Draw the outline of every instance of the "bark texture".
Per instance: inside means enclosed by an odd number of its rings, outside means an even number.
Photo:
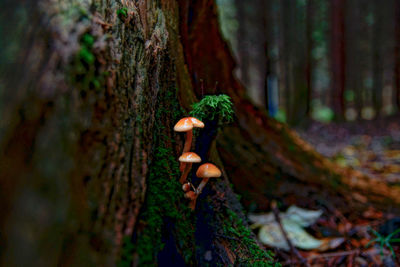
[[[38,265],[43,266],[66,265],[78,266],[103,265],[109,266],[150,265],[203,265],[208,263],[228,265],[259,261],[266,265],[273,259],[255,240],[245,221],[239,202],[231,190],[226,176],[208,195],[204,195],[199,205],[207,210],[207,216],[195,215],[189,210],[180,185],[177,159],[182,148],[183,136],[173,133],[173,124],[185,113],[181,106],[188,108],[195,100],[179,37],[180,20],[178,3],[174,1],[42,1],[35,3],[6,1],[1,8],[9,14],[1,17],[3,28],[2,36],[10,35],[10,42],[2,44],[1,56],[9,65],[2,64],[1,89],[1,111],[2,115],[0,152],[1,180],[1,244],[1,261],[3,265],[14,266]],[[176,94],[178,89],[187,95],[180,105]],[[214,162],[218,161],[218,156],[214,151]]]
[[[7,64],[0,65],[0,110],[2,117],[0,124],[0,202],[1,264],[9,266],[99,265],[104,266],[169,265],[253,265],[257,263],[263,266],[273,264],[270,256],[255,240],[246,223],[241,206],[230,186],[230,181],[245,197],[245,203],[256,202],[260,208],[267,206],[266,200],[284,193],[299,197],[298,183],[313,190],[316,199],[338,191],[345,195],[356,189],[379,204],[400,204],[399,190],[350,172],[345,177],[286,127],[267,117],[264,111],[254,107],[246,97],[244,89],[232,76],[234,63],[219,33],[215,3],[209,0],[187,2],[170,0],[154,1],[59,1],[43,0],[36,2],[3,1],[1,9],[6,15],[0,16],[2,36],[9,36],[9,42],[1,42],[0,56]],[[232,96],[237,116],[235,124],[224,129],[211,144],[205,160],[213,162],[223,170],[223,180],[208,183],[193,214],[189,209],[178,181],[180,175],[177,160],[183,146],[183,135],[174,133],[172,129],[175,123],[202,94],[202,78],[206,94],[223,92]],[[350,195],[342,204],[353,203]]]
[[[345,73],[345,35],[344,21],[345,7],[345,1],[341,0],[333,0],[331,4],[331,55],[332,89],[332,93],[331,97],[332,101],[332,107],[334,111],[337,120],[343,120],[344,118],[345,107],[344,98],[344,88],[346,80]]]

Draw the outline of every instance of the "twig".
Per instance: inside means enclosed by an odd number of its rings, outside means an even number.
[[[354,254],[357,254],[361,251],[358,249],[354,250],[346,251],[339,252],[327,253],[315,255],[312,255],[306,258],[309,259],[326,258],[331,257],[346,256]]]
[[[292,255],[294,254],[300,261],[303,264],[308,267],[309,267],[309,265],[307,261],[298,251],[293,245],[288,236],[281,222],[279,214],[279,210],[275,201],[271,201],[271,206],[275,219],[276,220],[285,239],[292,253]]]
[[[334,257],[347,256],[357,254],[361,253],[360,252],[360,250],[356,249],[358,250],[344,251],[339,252],[327,253],[321,254],[308,256],[306,260],[308,261],[306,262],[321,258],[329,258]],[[284,266],[298,263],[298,261],[297,260],[293,261],[289,260],[291,261],[287,261],[282,264]]]
[[[236,241],[241,242],[241,240],[237,238],[233,237],[231,237],[221,234],[216,234],[217,237],[219,237],[227,239]]]

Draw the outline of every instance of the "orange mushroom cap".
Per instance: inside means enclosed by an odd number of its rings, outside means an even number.
[[[174,131],[180,132],[184,132],[189,131],[193,129],[193,123],[191,119],[189,118],[183,118],[177,122],[174,127]]]
[[[179,161],[181,162],[192,163],[197,163],[201,162],[201,159],[196,153],[192,152],[185,152],[179,157]]]
[[[204,123],[196,118],[194,117],[186,117],[184,118],[183,118],[176,123],[174,127],[174,130],[178,132],[184,132],[189,131],[193,129],[193,127],[202,128],[204,128]]]
[[[196,174],[199,178],[216,178],[221,176],[221,171],[213,164],[209,163],[205,163],[200,166],[197,171]]]
[[[194,117],[189,117],[192,122],[194,127],[203,128],[205,127],[203,126],[205,126],[203,122]]]

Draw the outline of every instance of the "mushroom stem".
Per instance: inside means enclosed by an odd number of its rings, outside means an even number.
[[[185,183],[188,175],[192,166],[192,164],[190,161],[189,163],[185,163],[185,168],[183,172],[179,181],[181,184]]]
[[[193,210],[195,210],[196,203],[197,197],[193,199],[192,199],[189,204],[189,208]]]
[[[186,135],[185,142],[184,146],[183,151],[182,153],[189,152],[191,148],[193,135],[193,131],[192,130],[188,130]],[[181,162],[180,165],[180,171],[184,171],[187,164],[183,162]]]
[[[202,190],[205,186],[207,183],[209,179],[210,178],[203,178],[201,182],[197,188],[196,190],[196,194],[199,195],[202,191]]]
[[[186,163],[184,162],[180,162],[180,167],[179,165],[180,172],[184,172],[186,165]]]
[[[186,196],[184,197],[190,200],[189,207],[190,208],[193,210],[195,209],[195,207],[197,196],[195,192],[193,191],[190,191],[186,192],[184,196]]]
[[[192,130],[188,130],[190,131],[187,131],[186,138],[183,150],[183,153],[188,152],[189,152],[191,148],[193,135],[193,131]]]

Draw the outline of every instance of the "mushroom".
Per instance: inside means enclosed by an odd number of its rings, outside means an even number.
[[[189,117],[192,122],[194,127],[200,128],[204,128],[204,126],[205,126],[203,122],[194,117]]]
[[[195,209],[196,203],[197,194],[193,191],[190,191],[186,192],[184,196],[186,196],[184,197],[190,200],[189,209],[190,207],[193,211]]]
[[[190,190],[191,186],[191,185],[188,181],[186,184],[185,182],[182,186],[182,190],[185,192],[188,192]]]
[[[181,162],[186,163],[184,171],[182,173],[181,177],[179,181],[181,184],[185,183],[186,180],[192,166],[192,163],[197,163],[201,162],[201,159],[196,153],[192,152],[185,152],[187,153],[183,153],[179,158],[180,163]]]
[[[208,163],[204,163],[206,164],[202,164],[198,169],[196,173],[197,177],[202,178],[202,180],[196,190],[196,194],[199,195],[207,183],[210,177],[211,178],[216,178],[221,176],[221,172],[214,164]]]
[[[186,138],[184,146],[183,153],[185,152],[189,152],[191,145],[192,141],[193,133],[192,131],[193,127],[203,128],[204,127],[204,123],[197,119],[193,117],[186,117],[178,121],[174,127],[174,130],[178,132],[187,132]]]
[[[190,191],[186,192],[184,196],[185,196],[185,198],[192,200],[194,200],[196,197],[196,193],[193,191]]]

